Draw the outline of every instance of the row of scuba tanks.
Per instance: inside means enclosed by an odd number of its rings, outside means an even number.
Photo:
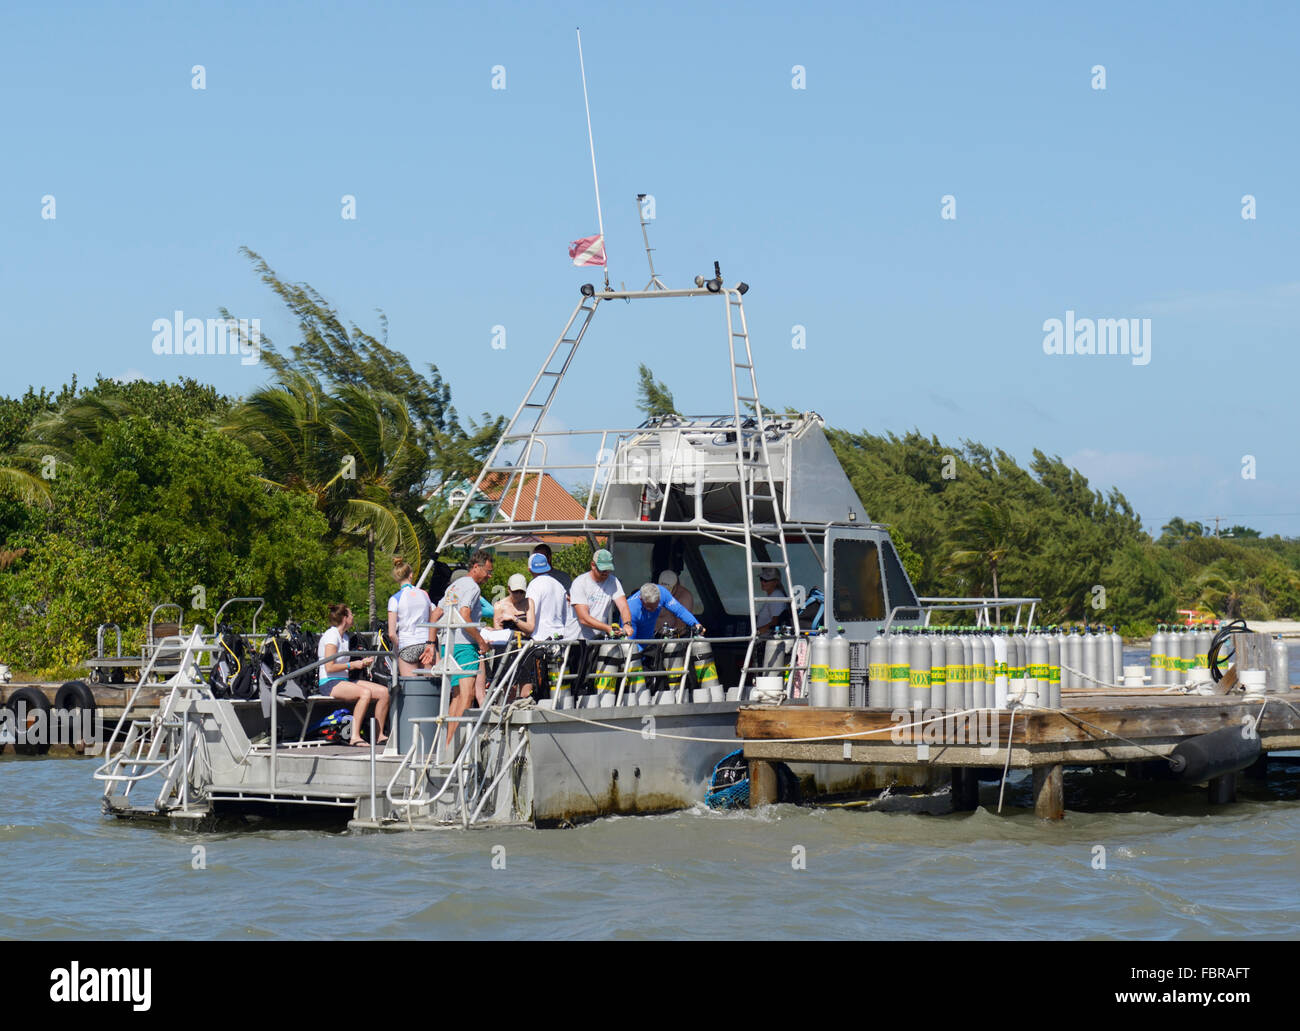
[[[1209,655],[1215,635],[1213,628],[1203,625],[1191,627],[1179,626],[1168,626],[1161,624],[1151,637],[1149,659],[1152,687],[1164,687],[1182,685],[1196,676],[1196,671],[1208,671],[1210,662]],[[1271,653],[1266,671],[1268,690],[1272,692],[1284,692],[1290,689],[1289,651],[1287,643],[1276,635],[1272,640]],[[1216,658],[1220,674],[1226,671],[1230,661],[1222,654],[1230,647],[1225,642]]]
[[[1194,670],[1207,670],[1209,666],[1208,654],[1214,637],[1213,629],[1202,625],[1193,628],[1185,627],[1167,627],[1161,624],[1150,640],[1148,665],[1151,671],[1151,687],[1179,686],[1185,684]],[[1227,666],[1226,660],[1219,659],[1221,669]]]
[[[1006,708],[1013,702],[1045,708],[1061,708],[1061,688],[1115,684],[1123,669],[1122,640],[1114,628],[1020,628],[959,626],[953,627],[893,628],[888,634],[880,627],[867,645],[851,644],[840,631],[835,637],[822,632],[811,638],[809,705],[840,707],[969,709],[974,708]],[[854,648],[865,649],[866,679],[852,676],[859,663],[852,662]]]

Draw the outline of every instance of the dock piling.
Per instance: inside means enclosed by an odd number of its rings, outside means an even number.
[[[1236,773],[1228,773],[1211,779],[1207,782],[1208,790],[1208,799],[1211,804],[1229,804],[1236,801]]]
[[[1063,767],[1060,763],[1048,766],[1037,766],[1033,768],[1033,791],[1036,815],[1041,819],[1059,820],[1064,818]]]
[[[778,799],[778,788],[775,766],[770,762],[751,759],[749,763],[749,778],[750,788],[749,807],[754,808],[776,803]]]

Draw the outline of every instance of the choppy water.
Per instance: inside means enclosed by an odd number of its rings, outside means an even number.
[[[1198,790],[1166,784],[1128,782],[1118,772],[1066,773],[1067,818],[1057,825],[1040,822],[1027,807],[996,812],[997,784],[984,785],[979,812],[942,817],[779,806],[764,811],[717,814],[700,809],[664,816],[604,820],[569,830],[490,830],[379,835],[278,827],[201,835],[122,823],[100,815],[92,760],[21,759],[0,759],[0,935],[9,938],[330,938],[339,936],[449,938],[833,937],[838,938],[1291,938],[1297,936],[1296,878],[1300,868],[1300,756],[1273,763],[1268,784],[1241,779],[1237,805],[1211,809]],[[1008,807],[1029,805],[1028,777],[1021,774],[1007,786]],[[206,849],[206,869],[193,869],[193,847]],[[1104,848],[1105,868],[1096,870],[1097,846]]]

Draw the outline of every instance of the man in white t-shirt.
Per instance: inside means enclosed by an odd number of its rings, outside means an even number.
[[[629,625],[631,619],[624,590],[614,571],[613,555],[606,549],[600,549],[593,556],[589,571],[574,579],[570,591],[570,600],[583,637],[588,640],[594,639],[598,633],[615,635],[615,629],[610,620],[616,608],[621,618],[622,625]]]
[[[529,559],[529,568],[535,577],[527,586],[526,597],[532,608],[534,649],[524,657],[520,676],[521,696],[527,696],[545,684],[548,671],[547,649],[541,647],[542,642],[555,640],[574,641],[581,637],[581,628],[564,587],[551,573],[550,563],[544,554],[534,553]]]
[[[558,638],[562,640],[577,640],[580,636],[580,627],[563,585],[550,575],[551,567],[545,556],[540,554],[532,554],[529,563],[529,567],[534,576],[526,591],[526,598],[534,604],[534,629],[532,637],[534,641],[546,641]]]

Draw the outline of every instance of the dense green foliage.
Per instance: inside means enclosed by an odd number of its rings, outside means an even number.
[[[1104,494],[1092,488],[1081,473],[1036,450],[1027,470],[1005,453],[968,440],[956,448],[915,432],[899,437],[831,430],[831,442],[872,518],[888,523],[919,558],[919,571],[909,567],[921,593],[929,595],[986,595],[1042,597],[1041,622],[1106,622],[1140,634],[1156,623],[1173,621],[1180,607],[1215,614],[1259,619],[1300,617],[1300,540],[1264,538],[1249,528],[1235,526],[1232,539],[1209,536],[1201,524],[1172,519],[1156,542],[1145,532],[1127,500],[1116,489]]]

